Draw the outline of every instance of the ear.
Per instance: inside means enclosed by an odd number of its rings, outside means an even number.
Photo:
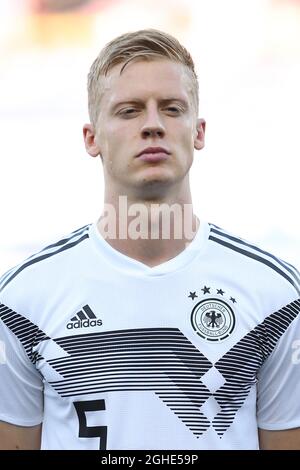
[[[206,123],[204,119],[197,119],[196,129],[195,134],[194,143],[194,147],[196,150],[200,150],[204,147],[205,143],[205,135]]]
[[[100,149],[96,141],[96,134],[94,128],[92,124],[84,124],[83,129],[83,133],[85,145],[86,150],[89,155],[93,157],[97,157],[100,153]]]

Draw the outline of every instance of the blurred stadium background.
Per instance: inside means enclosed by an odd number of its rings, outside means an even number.
[[[200,217],[217,224],[261,245],[286,260],[300,266],[299,180],[300,134],[300,0],[5,0],[0,0],[0,124],[1,134],[0,153],[1,197],[0,273],[62,235],[98,218],[103,200],[103,181],[100,161],[89,158],[84,151],[81,126],[87,119],[86,76],[91,63],[105,43],[121,33],[146,27],[155,27],[175,35],[193,53],[200,81],[200,115],[207,119],[207,134],[206,149],[196,155],[191,181],[196,211]]]

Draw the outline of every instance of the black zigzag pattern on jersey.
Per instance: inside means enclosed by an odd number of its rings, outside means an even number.
[[[268,266],[287,280],[295,289],[299,296],[300,294],[300,276],[296,268],[271,254],[239,238],[230,235],[221,229],[217,228],[210,223],[210,232],[214,234],[209,236],[209,240],[222,245],[230,249],[264,264]],[[253,249],[256,253],[254,253],[247,249],[247,247]],[[272,258],[277,264],[270,261]],[[231,241],[225,241],[224,238]],[[258,253],[265,256],[259,256]],[[237,242],[237,245],[233,244]],[[242,246],[246,249],[240,247]],[[282,270],[279,266],[283,268]]]
[[[243,338],[214,365],[224,378],[226,383],[212,394],[203,382],[204,376],[213,366],[179,330],[175,329],[133,330],[61,338],[54,341],[71,355],[67,358],[51,360],[49,364],[65,378],[60,381],[50,383],[61,396],[74,396],[90,393],[109,392],[125,390],[140,391],[151,390],[159,396],[162,400],[191,430],[195,435],[199,436],[212,425],[220,438],[231,425],[238,411],[244,403],[256,381],[257,374],[262,364],[271,353],[282,335],[300,311],[300,301],[297,300],[269,316]],[[209,397],[214,397],[220,407],[220,411],[211,423],[200,410],[202,406]]]
[[[221,373],[226,380],[225,384],[213,395],[220,406],[221,410],[213,420],[213,426],[216,430],[219,436],[223,436],[224,432],[230,427],[238,411],[244,403],[249,393],[251,388],[256,382],[257,373],[265,360],[271,354],[280,338],[300,312],[300,300],[296,300],[269,316],[244,337],[234,346],[215,364],[215,368]]]
[[[36,346],[42,341],[50,339],[45,333],[27,319],[6,306],[0,302],[0,318],[7,327],[15,334],[22,344],[25,350],[27,355],[31,361],[34,365],[39,355],[32,349]]]
[[[87,334],[55,339],[56,343],[71,356],[48,361],[50,365],[63,376],[65,380],[49,382],[62,397],[67,397],[98,393],[125,391],[151,391],[158,395],[161,399],[184,423],[197,437],[210,427],[210,423],[200,410],[201,406],[211,394],[205,385],[201,382],[201,378],[212,366],[211,362],[197,350],[193,344],[176,328],[154,328],[146,329],[123,330],[106,333]]]
[[[18,266],[10,270],[6,273],[0,278],[0,292],[21,272],[26,268],[36,263],[53,256],[64,251],[73,247],[80,243],[84,240],[89,237],[87,231],[91,224],[89,224],[73,232],[67,237],[59,241],[44,248],[44,249],[28,258],[21,266]],[[50,250],[55,249],[47,253],[43,252]],[[57,249],[56,248],[61,246],[61,248]],[[80,236],[80,238],[76,237]]]
[[[89,394],[122,391],[153,391],[198,438],[212,425],[220,438],[231,425],[238,411],[242,407],[254,384],[261,365],[272,352],[280,338],[300,312],[300,300],[296,300],[270,315],[243,338],[213,365],[177,328],[162,328],[123,330],[111,332],[76,335],[53,339],[69,356],[47,360],[47,354],[40,355],[37,348],[33,349],[40,341],[51,340],[37,326],[4,305],[0,303],[0,317],[20,340],[31,360],[45,359],[50,366],[64,378],[62,380],[49,382],[61,397],[69,397]],[[216,369],[226,382],[213,394],[205,384],[205,374]],[[202,405],[209,399],[215,399],[221,408],[211,422],[201,410]]]

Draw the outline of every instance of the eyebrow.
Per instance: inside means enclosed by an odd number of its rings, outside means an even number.
[[[111,112],[115,112],[117,108],[123,105],[143,105],[144,101],[140,99],[130,99],[132,100],[128,100],[120,101],[114,104],[111,109]],[[166,105],[170,103],[176,102],[181,104],[185,107],[183,108],[188,108],[189,104],[187,100],[181,98],[175,97],[169,97],[171,98],[166,98],[159,100],[159,104]]]
[[[187,108],[189,105],[188,101],[184,99],[180,98],[172,97],[170,98],[169,98],[161,100],[161,101],[163,104],[167,104],[173,102],[177,102],[181,104],[185,107]]]

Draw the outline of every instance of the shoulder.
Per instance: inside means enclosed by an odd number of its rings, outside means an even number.
[[[247,270],[246,274],[249,280],[254,280],[253,276],[257,276],[257,283],[262,282],[265,289],[268,289],[267,281],[270,283],[269,287],[276,288],[276,286],[281,289],[285,287],[293,292],[298,298],[300,294],[300,274],[296,267],[269,252],[257,245],[227,231],[213,224],[209,224],[209,239],[213,246],[218,247],[231,258],[233,263],[232,267],[239,266],[243,269]]]
[[[76,252],[73,248],[77,247],[89,237],[89,231],[90,223],[74,231],[45,247],[8,271],[0,277],[0,295],[3,296],[9,288],[14,288],[21,284],[25,290],[27,283],[31,285],[34,281],[38,282],[40,280],[44,273],[51,274],[51,269],[52,267],[61,263],[63,257]],[[37,289],[38,284],[34,285]]]

